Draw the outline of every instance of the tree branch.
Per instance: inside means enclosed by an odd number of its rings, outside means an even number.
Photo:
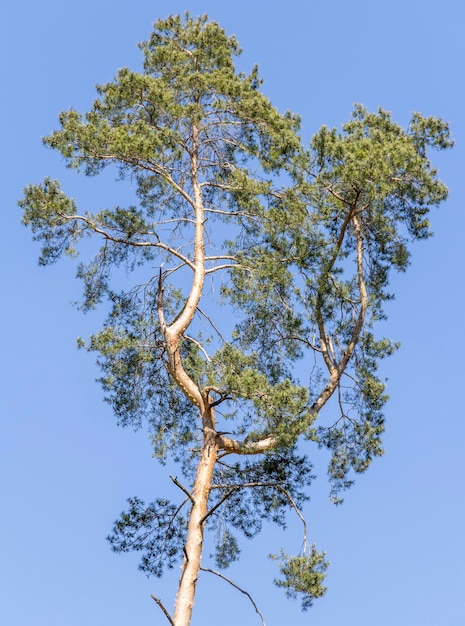
[[[224,575],[216,571],[209,568],[200,567],[200,570],[211,573],[219,577],[224,580],[230,584],[235,588],[248,597],[254,608],[256,612],[259,616],[261,620],[263,626],[266,626],[265,621],[262,614],[259,610],[251,595],[246,591],[240,587],[235,583]]]
[[[212,508],[208,511],[207,512],[201,520],[199,524],[203,524],[209,516],[210,517],[213,513],[213,512],[219,508],[223,502],[225,502],[233,492],[242,487],[237,487],[233,486]],[[209,489],[213,489],[213,485],[212,487]]]
[[[357,274],[360,298],[360,308],[358,318],[354,327],[350,341],[346,348],[338,365],[339,377],[342,375],[359,339],[365,319],[368,306],[367,295],[363,267],[363,257],[364,253],[363,236],[358,218],[354,215],[352,220],[356,237],[357,269]]]
[[[192,269],[196,268],[190,259],[186,257],[173,248],[158,240],[157,242],[147,241],[131,241],[126,238],[118,237],[111,234],[107,231],[101,228],[94,222],[88,218],[82,215],[65,215],[61,216],[68,221],[80,221],[86,224],[93,231],[98,234],[102,235],[105,239],[114,243],[121,244],[133,247],[148,247],[159,248],[183,261],[184,264],[188,265]],[[158,234],[154,233],[144,233],[147,234],[151,234],[158,239]]]
[[[283,486],[276,483],[256,482],[248,482],[250,483],[245,483],[229,485],[227,484],[212,485],[210,490],[219,489],[229,489],[228,493],[215,504],[207,513],[203,518],[202,522],[206,520],[234,491],[244,488],[267,487],[275,488],[285,494],[290,504],[301,521],[304,529],[304,533],[303,550],[305,551],[307,547],[307,526],[306,521],[288,490],[283,487]]]
[[[217,266],[207,269],[205,272],[206,275],[220,270],[227,270],[235,268],[242,268],[244,267],[240,264],[226,264],[218,266]]]
[[[166,608],[163,604],[162,601],[153,594],[151,594],[151,598],[154,600],[165,615],[169,622],[170,622],[171,626],[175,626],[175,624],[169,613]]]
[[[240,441],[218,434],[219,444],[220,449],[224,451],[226,454],[235,453],[245,455],[259,454],[275,448],[278,444],[278,439],[276,436],[272,435],[258,441],[247,442],[245,441]]]
[[[171,475],[169,475],[169,477],[177,487],[181,489],[188,497],[191,500],[192,504],[196,504],[192,496],[184,486],[178,481],[177,477],[175,477]]]
[[[196,345],[199,350],[203,353],[205,357],[208,362],[211,362],[211,358],[201,344],[196,340],[188,335],[184,334],[183,337],[187,340]]]
[[[346,232],[352,218],[355,208],[355,204],[351,206],[345,218],[332,256],[325,265],[318,281],[318,291],[316,301],[316,308],[315,312],[323,358],[332,380],[337,374],[337,369],[330,356],[327,338],[328,337],[322,313],[323,295],[326,285],[327,278],[331,275],[331,271],[337,259],[343,243]]]
[[[197,306],[197,311],[204,317],[205,317],[212,327],[217,334],[223,342],[226,342],[224,338],[219,330],[214,323],[210,316]]]
[[[322,349],[322,354],[330,375],[328,383],[312,406],[312,411],[319,412],[329,399],[338,385],[358,342],[365,321],[368,304],[363,268],[363,257],[364,251],[363,236],[358,218],[356,214],[356,207],[357,197],[351,206],[342,226],[334,252],[325,269],[320,276],[316,306],[316,315]],[[352,222],[356,239],[357,274],[360,299],[360,307],[350,340],[342,354],[338,363],[331,358],[329,343],[321,310],[325,279],[329,276],[332,268],[342,247],[343,241],[350,222]]]

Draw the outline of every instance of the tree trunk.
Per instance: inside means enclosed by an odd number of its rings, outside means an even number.
[[[207,408],[203,417],[204,429],[204,441],[199,460],[192,496],[193,503],[190,515],[185,548],[184,560],[175,603],[174,622],[175,626],[189,626],[194,602],[196,584],[201,563],[205,517],[208,511],[208,501],[212,480],[214,467],[217,459],[218,449],[215,432],[213,428],[211,409]]]

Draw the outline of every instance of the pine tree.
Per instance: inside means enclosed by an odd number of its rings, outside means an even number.
[[[332,500],[340,503],[342,491],[382,453],[383,407],[387,398],[377,371],[380,361],[398,348],[396,343],[373,336],[375,322],[383,318],[391,270],[404,271],[409,263],[409,243],[429,236],[428,210],[446,199],[448,191],[429,162],[428,151],[452,146],[447,123],[415,113],[405,130],[384,110],[372,114],[359,105],[341,131],[322,127],[306,148],[299,135],[300,119],[291,113],[280,114],[263,94],[257,68],[246,74],[236,72],[234,57],[241,53],[237,41],[206,16],[195,20],[187,14],[157,21],[150,39],[140,45],[144,59],[142,74],[123,68],[112,81],[97,88],[98,98],[85,116],[72,109],[60,115],[60,129],[44,139],[46,145],[61,152],[69,167],[92,177],[111,167],[135,189],[135,204],[82,213],[54,179],[28,186],[20,203],[35,240],[42,241],[41,264],[51,264],[64,254],[76,255],[79,242],[90,236],[101,243],[96,255],[78,266],[77,275],[84,283],[83,310],[108,302],[110,311],[102,328],[84,346],[97,353],[103,388],[120,425],[148,428],[157,457],[177,462],[182,479],[171,477],[182,495],[176,504],[160,498],[148,503],[130,497],[128,510],[116,521],[109,540],[115,552],[142,551],[141,570],[158,576],[178,562],[183,562],[173,617],[159,598],[154,598],[172,625],[189,625],[201,565],[203,538],[208,529],[216,538],[216,566],[223,570],[240,555],[238,535],[253,537],[267,520],[284,526],[290,510],[303,522],[303,548],[299,555],[276,554],[282,577],[275,581],[291,597],[300,596],[304,610],[324,592],[325,555],[307,542],[305,521],[300,511],[313,476],[309,454],[313,446],[327,448],[331,454],[329,473]]]

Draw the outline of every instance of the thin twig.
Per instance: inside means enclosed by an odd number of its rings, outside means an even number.
[[[215,510],[221,506],[221,504],[229,498],[231,494],[239,488],[234,486],[234,487],[223,496],[202,518],[199,523],[201,525],[205,522],[207,518],[211,516]]]
[[[240,587],[231,580],[219,572],[208,568],[200,567],[201,571],[209,572],[221,578],[230,584],[235,588],[248,597],[254,608],[261,620],[263,626],[266,626],[265,621],[262,614],[259,610],[256,604],[250,594],[246,591]]]
[[[197,306],[197,311],[206,318],[215,331],[223,342],[225,342],[225,340],[221,333],[215,325],[212,320],[210,316]]]
[[[170,622],[171,626],[175,626],[175,624],[169,613],[166,608],[163,604],[161,600],[155,596],[156,595],[151,594],[151,598],[155,601],[165,615],[169,622]]]
[[[169,475],[169,477],[177,487],[179,487],[188,497],[191,500],[192,504],[196,504],[192,496],[184,486],[179,482],[177,478],[171,475]]]
[[[180,259],[193,270],[196,268],[190,260],[175,249],[160,241],[158,236],[155,232],[147,233],[157,238],[158,242],[146,241],[131,241],[127,238],[114,236],[105,230],[101,228],[94,222],[85,216],[79,215],[69,215],[65,214],[63,217],[69,221],[80,221],[84,223],[92,230],[96,233],[102,235],[105,239],[114,243],[127,245],[133,247],[152,247],[159,248]]]
[[[204,355],[208,362],[211,362],[211,358],[201,344],[196,340],[188,335],[184,334],[183,337],[187,340],[191,342],[198,347],[198,348]]]
[[[201,524],[226,500],[237,490],[245,488],[274,488],[280,491],[285,495],[296,514],[302,522],[304,535],[303,546],[304,553],[308,547],[307,540],[307,526],[306,521],[288,490],[276,483],[256,482],[247,482],[249,483],[233,484],[230,485],[226,484],[211,485],[211,489],[228,489],[228,491],[206,514],[202,519]]]

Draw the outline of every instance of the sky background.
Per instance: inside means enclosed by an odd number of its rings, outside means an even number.
[[[98,329],[99,313],[84,316],[69,304],[81,295],[72,261],[43,269],[37,266],[38,248],[22,225],[16,202],[26,184],[41,181],[47,174],[60,179],[71,196],[86,197],[86,179],[65,170],[59,156],[44,148],[39,139],[57,127],[57,113],[72,106],[85,112],[95,97],[94,85],[111,79],[120,66],[139,67],[141,55],[135,43],[147,38],[155,19],[187,10],[194,16],[207,13],[238,39],[244,50],[238,66],[245,71],[258,62],[266,93],[281,111],[290,109],[302,115],[305,141],[322,125],[338,126],[349,118],[355,101],[373,110],[382,105],[399,123],[407,123],[412,111],[443,117],[451,123],[456,148],[432,158],[450,189],[450,199],[430,216],[436,237],[415,246],[411,268],[391,281],[396,297],[379,332],[402,343],[402,349],[383,366],[391,399],[387,406],[386,452],[347,494],[342,508],[330,505],[324,472],[311,491],[312,499],[305,508],[311,540],[327,552],[330,563],[327,594],[306,614],[271,583],[276,572],[267,555],[283,546],[290,552],[300,548],[300,528],[292,523],[287,532],[270,528],[256,539],[244,543],[242,559],[228,574],[253,595],[269,626],[285,625],[430,626],[465,623],[465,543],[463,355],[464,259],[465,55],[465,6],[461,0],[392,0],[388,3],[371,0],[154,1],[84,0],[78,2],[17,0],[3,7],[0,28],[2,165],[0,191],[5,223],[0,251],[2,273],[0,439],[0,623],[10,626],[118,626],[168,623],[149,595],[154,592],[171,608],[175,594],[177,571],[162,580],[144,578],[133,555],[113,555],[104,539],[130,495],[150,499],[171,493],[168,471],[153,460],[147,434],[118,429],[109,408],[103,401],[92,356],[76,349],[76,339]],[[200,579],[192,626],[261,624],[246,597],[207,573]]]

